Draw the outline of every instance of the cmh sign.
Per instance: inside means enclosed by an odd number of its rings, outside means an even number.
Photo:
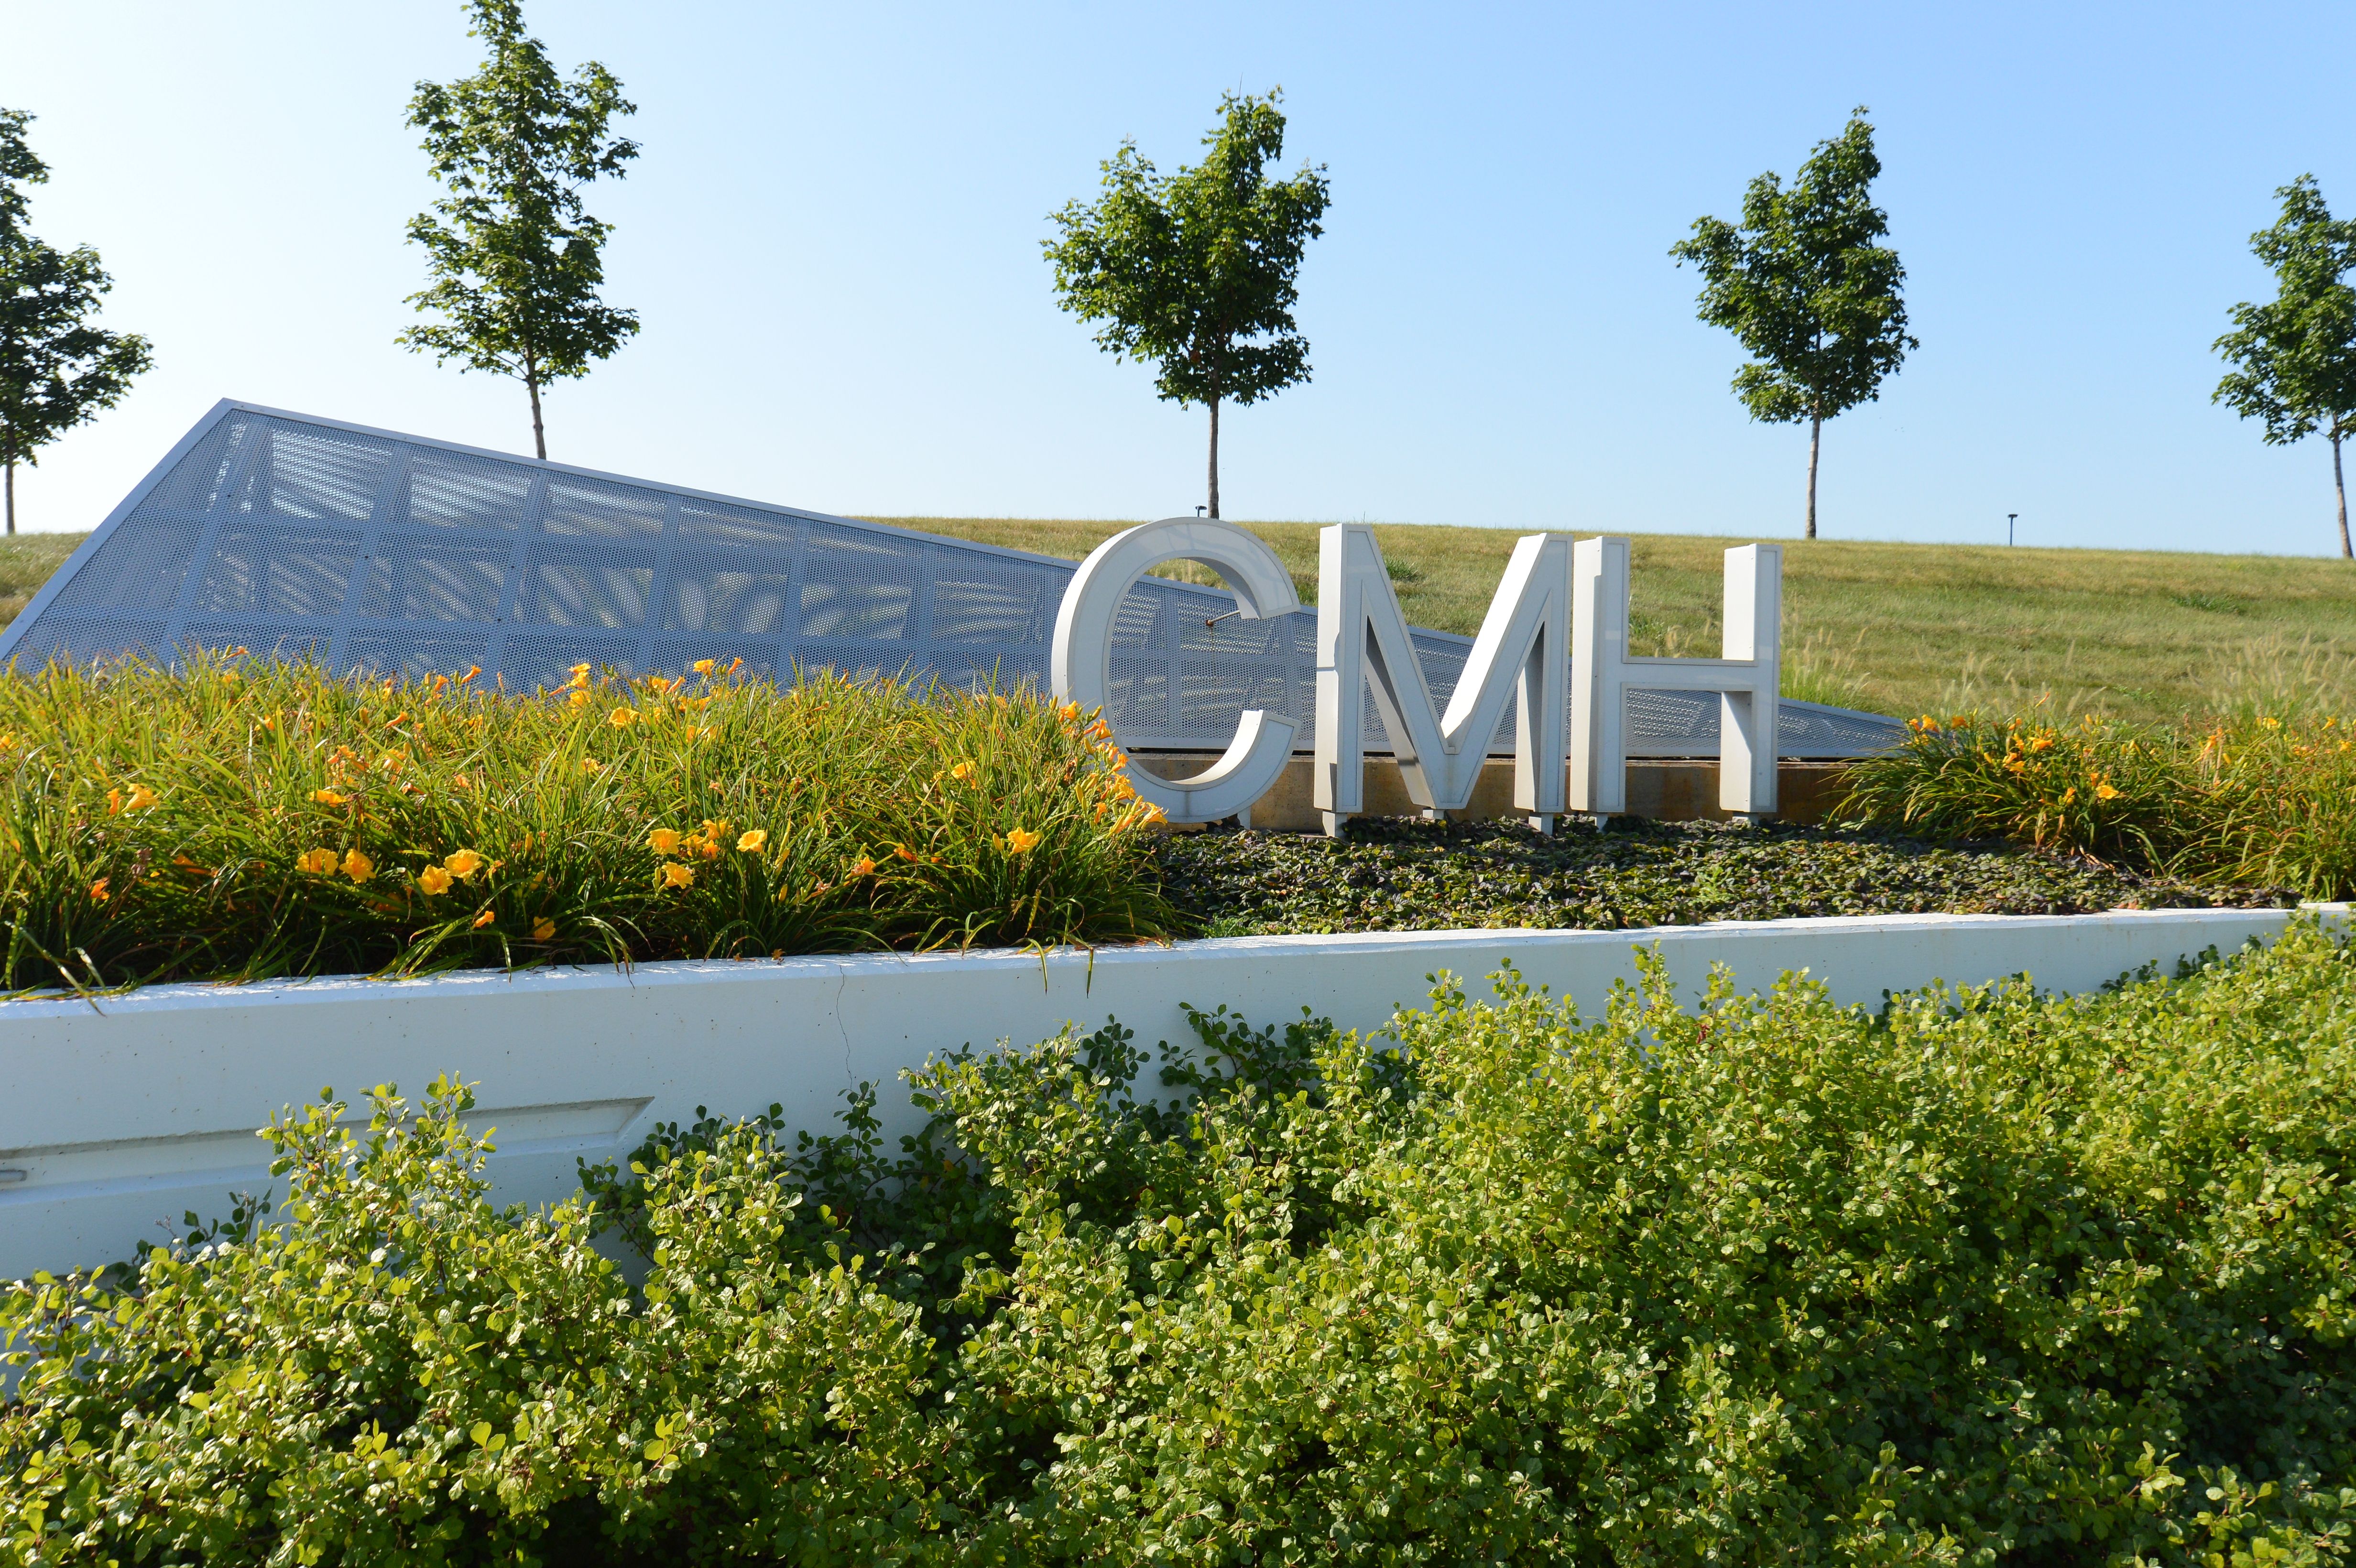
[[[1365,698],[1373,696],[1411,798],[1429,814],[1466,807],[1508,703],[1515,709],[1515,804],[1543,832],[1564,812],[1608,814],[1625,810],[1624,693],[1633,688],[1712,691],[1720,696],[1720,806],[1730,813],[1768,814],[1776,809],[1781,547],[1753,544],[1726,551],[1723,656],[1718,659],[1633,657],[1627,653],[1630,540],[1539,533],[1519,539],[1447,709],[1438,708],[1414,654],[1408,626],[1370,526],[1346,523],[1321,529],[1313,795],[1329,833],[1363,808]],[[1103,707],[1114,617],[1124,596],[1146,571],[1169,560],[1194,560],[1217,572],[1235,592],[1242,617],[1260,619],[1301,608],[1289,573],[1263,540],[1231,524],[1185,517],[1143,525],[1111,537],[1087,558],[1063,595],[1052,644],[1052,685],[1057,699]],[[1205,773],[1178,781],[1131,774],[1138,791],[1179,823],[1213,822],[1242,813],[1273,786],[1295,750],[1294,722],[1248,709],[1223,756]]]

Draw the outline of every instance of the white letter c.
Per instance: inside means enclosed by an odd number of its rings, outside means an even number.
[[[1055,698],[1094,711],[1107,703],[1110,642],[1118,609],[1130,588],[1152,567],[1175,560],[1191,560],[1217,571],[1235,592],[1242,618],[1261,619],[1300,609],[1290,575],[1263,540],[1239,528],[1209,518],[1174,517],[1128,529],[1101,543],[1081,564],[1061,601],[1052,644],[1052,689]],[[1219,761],[1205,773],[1184,780],[1160,780],[1133,768],[1128,776],[1139,794],[1177,823],[1214,822],[1244,811],[1273,786],[1290,757],[1296,724],[1256,709],[1243,711],[1235,736]]]

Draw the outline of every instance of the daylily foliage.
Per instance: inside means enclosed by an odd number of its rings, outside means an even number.
[[[709,956],[758,957],[866,948],[1133,940],[1164,934],[1174,920],[1151,868],[1153,808],[1138,797],[1100,720],[1024,695],[954,693],[818,676],[783,689],[719,665],[688,677],[623,678],[579,666],[558,692],[512,696],[445,676],[389,682],[241,657],[198,656],[177,675],[142,666],[0,676],[0,988],[111,987],[145,981]]]

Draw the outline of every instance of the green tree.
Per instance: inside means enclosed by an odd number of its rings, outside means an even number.
[[[1772,170],[1752,179],[1745,194],[1740,226],[1705,216],[1670,252],[1680,263],[1694,262],[1705,282],[1697,302],[1700,320],[1733,332],[1753,358],[1735,374],[1733,388],[1755,421],[1810,423],[1805,538],[1816,538],[1816,485],[1823,423],[1863,401],[1879,399],[1879,384],[1919,343],[1906,332],[1902,267],[1894,250],[1876,242],[1888,233],[1887,214],[1872,202],[1869,187],[1881,170],[1864,107],[1858,108],[1841,134],[1817,144],[1787,191]]]
[[[141,335],[110,333],[89,323],[112,283],[91,247],[59,251],[28,233],[27,186],[47,183],[49,171],[27,143],[25,131],[33,115],[0,108],[0,471],[5,471],[5,532],[16,533],[14,479],[16,464],[36,465],[38,448],[114,404],[151,363],[150,346]]]
[[[476,75],[449,85],[420,81],[410,106],[408,125],[423,132],[432,173],[449,193],[409,224],[409,238],[427,251],[431,283],[407,303],[444,319],[412,327],[396,339],[412,350],[522,379],[530,394],[536,455],[547,458],[540,389],[555,379],[581,377],[639,329],[636,313],[606,305],[596,295],[603,280],[601,249],[611,227],[583,211],[581,190],[602,174],[620,178],[639,150],[633,141],[605,134],[610,118],[635,112],[614,76],[594,60],[581,66],[570,83],[561,79],[540,42],[525,34],[519,0],[471,0],[472,36],[485,39],[491,55]]]
[[[2278,189],[2283,214],[2275,225],[2250,237],[2253,252],[2277,274],[2277,298],[2267,304],[2239,304],[2230,313],[2235,329],[2216,340],[2213,347],[2237,368],[2222,378],[2211,400],[2227,403],[2242,417],[2263,419],[2266,443],[2294,443],[2322,427],[2330,440],[2342,557],[2356,556],[2351,549],[2340,443],[2356,427],[2356,292],[2343,280],[2356,264],[2356,221],[2334,219],[2311,174]]]
[[[1225,400],[1246,405],[1311,378],[1307,344],[1293,322],[1298,271],[1307,241],[1320,235],[1330,192],[1323,167],[1305,165],[1290,179],[1270,179],[1269,166],[1282,156],[1285,123],[1279,89],[1264,97],[1223,95],[1220,124],[1203,139],[1208,151],[1200,165],[1162,176],[1130,141],[1102,165],[1104,192],[1093,205],[1075,200],[1051,217],[1059,237],[1044,241],[1062,307],[1083,321],[1104,323],[1094,340],[1118,357],[1155,361],[1160,398],[1209,408],[1208,514],[1221,516],[1218,458],[1220,407]]]

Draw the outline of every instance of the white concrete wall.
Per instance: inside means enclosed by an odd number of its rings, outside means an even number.
[[[268,1189],[267,1148],[252,1129],[329,1084],[348,1099],[388,1081],[413,1098],[445,1070],[479,1083],[480,1121],[501,1130],[494,1168],[504,1197],[552,1200],[575,1189],[574,1157],[621,1157],[659,1121],[691,1121],[699,1104],[734,1115],[782,1102],[794,1124],[830,1130],[845,1087],[875,1081],[890,1136],[914,1128],[896,1073],[961,1043],[1031,1042],[1115,1015],[1145,1042],[1188,1040],[1180,1005],[1227,1006],[1259,1023],[1297,1017],[1303,1006],[1348,1028],[1374,1029],[1398,1007],[1423,1004],[1428,975],[1445,968],[1475,982],[1510,958],[1530,980],[1596,1009],[1640,943],[1658,943],[1681,987],[1697,990],[1713,962],[1729,964],[1743,988],[1763,988],[1787,969],[1806,968],[1851,1003],[1941,980],[1971,984],[2025,971],[2054,991],[2091,989],[2133,967],[2279,934],[2282,911],[2159,911],[2067,917],[1917,916],[1729,923],[1623,933],[1496,930],[1215,940],[1045,956],[1007,953],[648,965],[632,971],[476,972],[397,983],[340,978],[246,987],[166,986],[110,998],[0,1000],[0,1278],[128,1257],[137,1238],[163,1239],[185,1211],[224,1213],[230,1191]]]

